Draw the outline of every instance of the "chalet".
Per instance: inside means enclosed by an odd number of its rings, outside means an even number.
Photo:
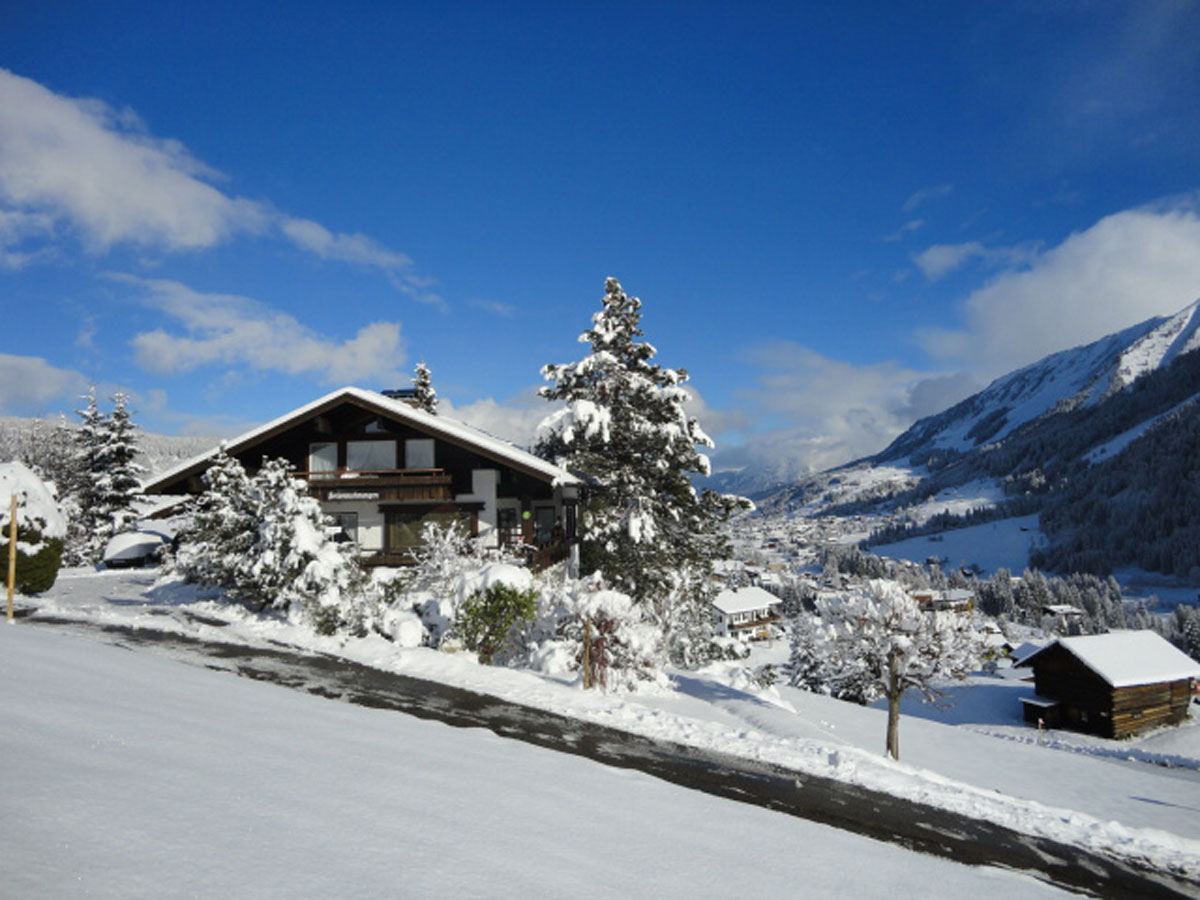
[[[1122,738],[1163,724],[1178,724],[1186,717],[1193,679],[1200,678],[1200,665],[1154,632],[1145,630],[1060,638],[1017,662],[1016,666],[1033,668],[1036,697],[1022,699],[1025,721],[1098,734],[1105,737]]]
[[[922,609],[930,611],[949,611],[966,612],[972,610],[974,606],[974,593],[966,589],[948,589],[944,590],[928,589],[909,591],[912,598],[916,600]]]
[[[721,591],[712,602],[717,633],[724,636],[732,636],[744,639],[766,639],[771,637],[771,627],[780,617],[777,611],[779,598],[760,587],[750,586]]]
[[[266,458],[285,458],[347,539],[359,545],[365,564],[402,564],[411,560],[411,551],[420,545],[423,524],[461,522],[469,535],[483,539],[485,546],[518,548],[527,553],[534,568],[569,558],[577,566],[576,505],[582,482],[576,476],[506,442],[457,421],[417,409],[402,398],[347,386],[227,442],[224,449],[253,473]],[[143,486],[147,494],[197,494],[205,489],[202,477],[219,451],[215,449],[157,476]]]

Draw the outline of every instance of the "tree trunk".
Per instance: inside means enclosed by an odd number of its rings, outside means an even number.
[[[886,739],[887,747],[887,754],[897,761],[899,760],[899,709],[902,690],[899,683],[898,675],[895,669],[895,660],[889,656],[889,669],[887,679],[888,718]]]

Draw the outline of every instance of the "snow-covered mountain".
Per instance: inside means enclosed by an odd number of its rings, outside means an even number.
[[[981,521],[1037,514],[1043,540],[1029,562],[1051,570],[1107,574],[1118,568],[1134,568],[1200,582],[1200,481],[1194,477],[1194,460],[1200,456],[1200,352],[1200,304],[1199,300],[1173,316],[1152,319],[1089,344],[1054,354],[994,381],[986,389],[939,414],[920,420],[878,455],[801,480],[759,503],[761,509],[785,511],[792,515],[818,515],[830,511],[892,518],[888,528],[875,538],[892,541],[910,533],[930,534]]]
[[[871,461],[877,463],[906,461],[921,462],[940,451],[966,453],[983,446],[1002,441],[1021,426],[1047,415],[1099,404],[1151,372],[1162,369],[1183,354],[1200,347],[1200,299],[1173,316],[1154,318],[1084,346],[1062,351],[995,380],[981,392],[936,415],[918,421]]]

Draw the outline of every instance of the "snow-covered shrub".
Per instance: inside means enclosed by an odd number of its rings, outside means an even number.
[[[476,651],[482,664],[490,664],[500,651],[516,649],[519,645],[519,630],[534,619],[537,611],[537,595],[533,588],[532,577],[528,570],[503,563],[493,563],[461,576],[457,590],[458,600],[451,630],[467,649]]]
[[[485,589],[503,572],[507,572],[506,580],[524,591],[532,587],[532,574],[499,551],[483,548],[480,541],[470,539],[460,523],[454,522],[445,525],[429,522],[422,527],[422,546],[413,551],[416,563],[412,568],[394,571],[382,586],[382,608],[390,613],[415,611],[426,630],[426,643],[437,648],[444,645],[462,603],[475,591]]]
[[[41,593],[53,586],[61,563],[63,540],[67,531],[67,525],[49,489],[36,475],[20,462],[0,463],[0,564],[7,570],[11,529],[11,497],[17,497],[17,546],[15,577],[15,589],[22,594]]]
[[[208,489],[197,499],[192,524],[182,534],[175,567],[190,582],[223,588],[229,596],[258,610],[275,608],[312,624],[320,634],[343,630],[363,634],[376,618],[374,596],[350,546],[334,541],[318,502],[305,494],[303,484],[293,478],[286,460],[267,460],[253,477],[247,475],[241,464],[221,451],[206,474]]]
[[[511,645],[513,632],[524,622],[531,621],[536,613],[536,595],[531,591],[520,591],[505,584],[496,584],[489,588],[470,595],[461,606],[454,624],[454,631],[467,649],[475,651],[483,664],[490,664],[497,653]]]
[[[598,578],[575,583],[575,590],[560,597],[562,604],[556,638],[541,642],[532,656],[531,665],[550,674],[567,675],[577,672],[584,687],[598,686],[607,690],[633,690],[650,685],[667,688],[669,682],[662,670],[662,635],[657,625],[644,617],[643,607],[626,594],[601,587]]]

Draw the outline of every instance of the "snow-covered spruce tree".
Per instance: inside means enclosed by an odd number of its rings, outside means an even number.
[[[426,412],[436,415],[438,403],[437,393],[433,386],[431,372],[428,366],[423,361],[417,363],[412,380],[417,406]]]
[[[221,451],[205,476],[209,488],[197,499],[192,525],[183,535],[175,566],[188,581],[223,588],[229,596],[257,610],[273,607],[314,626],[318,632],[328,634],[342,629],[360,634],[373,624],[374,612],[366,581],[350,546],[333,541],[318,502],[305,494],[303,485],[291,476],[291,464],[281,459],[265,460],[255,476],[248,476],[239,462]]]
[[[135,461],[137,453],[136,430],[128,404],[128,396],[121,391],[112,396],[113,408],[105,423],[99,455],[100,470],[96,485],[96,501],[99,507],[97,514],[99,530],[104,539],[132,528],[139,518],[133,503],[141,495],[140,474],[146,470]]]
[[[101,532],[103,514],[100,501],[105,439],[109,418],[100,411],[94,385],[83,398],[86,402],[85,408],[76,411],[81,420],[79,428],[74,432],[74,462],[72,468],[74,483],[60,487],[60,496],[69,497],[69,505],[73,507],[65,548],[65,561],[70,565],[85,565],[97,562],[103,552],[106,539]]]
[[[936,698],[934,680],[962,676],[979,667],[983,643],[969,616],[955,612],[933,612],[925,610],[896,581],[872,580],[863,588],[846,594],[818,598],[816,615],[803,615],[794,621],[790,667],[792,683],[864,704],[886,696],[888,703],[886,752],[899,760],[899,703],[905,689],[916,688],[927,701]]]
[[[640,338],[641,300],[627,295],[615,278],[608,278],[601,310],[592,316],[593,325],[578,340],[591,345],[591,353],[575,363],[546,365],[541,372],[550,384],[539,391],[545,399],[566,404],[541,423],[537,453],[567,469],[585,474],[592,482],[581,504],[582,564],[584,572],[601,572],[609,585],[635,599],[661,629],[672,661],[687,665],[701,662],[712,631],[708,602],[708,574],[712,561],[725,555],[721,523],[735,505],[733,500],[708,491],[698,496],[689,476],[708,474],[709,462],[696,446],[712,447],[712,442],[683,408],[690,395],[681,386],[687,379],[686,371],[664,368],[652,362],[657,349]]]

